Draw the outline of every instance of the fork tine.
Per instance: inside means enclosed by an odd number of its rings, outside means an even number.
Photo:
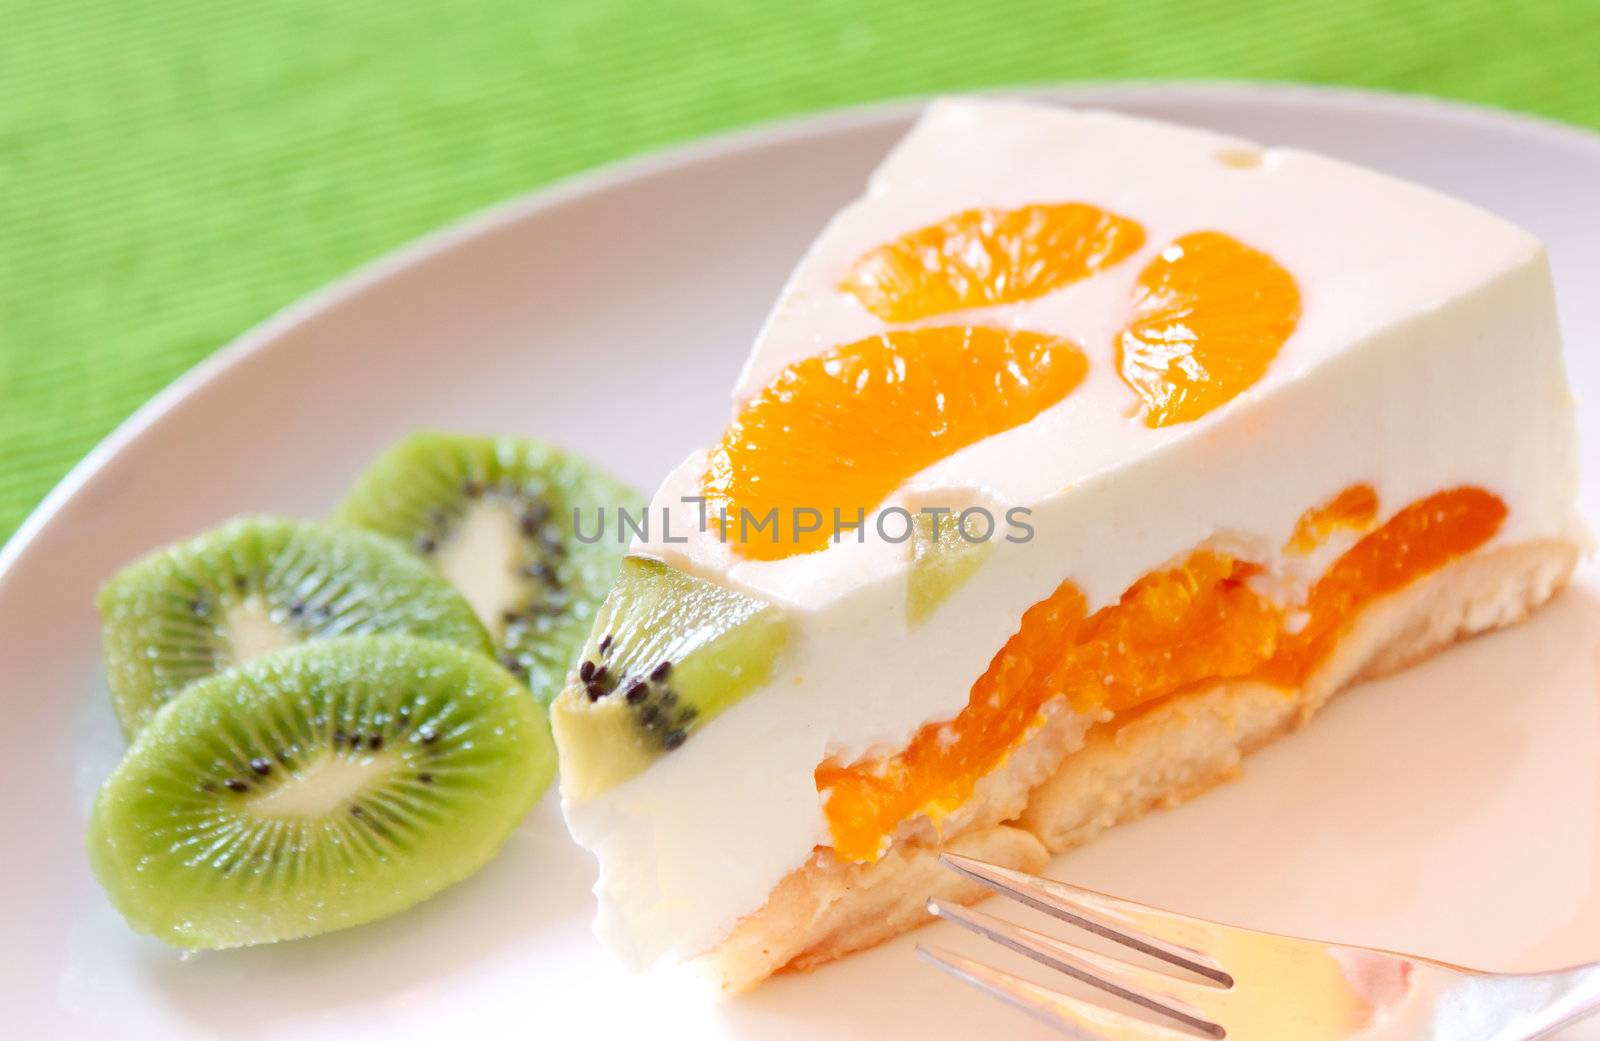
[[[1218,936],[1226,927],[1108,896],[1065,883],[1037,877],[951,853],[943,853],[940,860],[957,872],[1039,911],[1130,948],[1198,974],[1225,986],[1233,986],[1233,979],[1216,960],[1196,949],[1192,942]]]
[[[928,906],[930,912],[1083,982],[1182,1023],[1212,1037],[1222,1037],[1221,1027],[1206,1018],[1207,999],[1223,993],[1225,989],[1211,981],[1197,982],[1175,978],[1165,973],[1079,948],[1049,936],[972,909],[930,900]]]
[[[917,951],[921,957],[959,979],[1005,1001],[1029,1015],[1082,1041],[1195,1041],[1194,1034],[1156,1023],[1145,1021],[1045,987],[940,948],[918,944]]]

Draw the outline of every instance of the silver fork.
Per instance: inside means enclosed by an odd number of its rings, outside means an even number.
[[[1083,1041],[1182,1041],[1199,1037],[1249,1041],[1532,1041],[1600,1009],[1600,963],[1537,974],[1493,975],[1414,956],[1264,933],[1193,918],[947,853],[942,862],[962,874],[1043,913],[1182,970],[1184,976],[1111,957],[962,906],[931,900],[928,911],[1123,1001],[1125,1011],[1067,994],[939,948],[919,944],[918,953],[939,967]]]

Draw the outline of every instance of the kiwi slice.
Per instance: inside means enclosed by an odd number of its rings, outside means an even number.
[[[162,705],[191,683],[253,658],[315,638],[393,631],[489,651],[488,639],[464,598],[407,553],[373,534],[273,518],[246,518],[148,556],[114,577],[98,595],[109,681],[116,711],[126,732],[134,735]]]
[[[906,611],[908,626],[914,628],[930,617],[945,600],[971,578],[988,558],[994,548],[991,541],[969,542],[961,533],[958,513],[917,513],[911,541],[912,567],[908,574]]]
[[[114,904],[134,928],[185,948],[223,948],[298,938],[359,924],[401,911],[472,874],[493,856],[551,781],[556,760],[546,717],[519,682],[485,656],[453,646],[402,636],[360,636],[319,641],[263,658],[197,683],[150,722],[96,797],[87,841],[93,868]]]
[[[682,746],[695,730],[767,680],[789,640],[789,623],[776,607],[680,572],[656,560],[630,556],[623,561],[617,583],[601,608],[577,670],[552,707],[552,723],[561,757],[563,793],[574,800],[592,797],[644,771],[655,759]]]
[[[616,574],[626,547],[618,534],[617,509],[641,516],[644,505],[638,494],[589,464],[548,445],[525,439],[423,433],[411,437],[387,452],[366,471],[335,515],[335,521],[395,537],[426,559],[464,595],[494,639],[500,663],[526,681],[543,703],[555,696]],[[574,535],[575,514],[581,515],[585,535],[602,530],[600,540],[584,543]]]

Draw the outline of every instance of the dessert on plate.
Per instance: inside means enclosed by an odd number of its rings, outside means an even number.
[[[600,862],[598,932],[631,963],[692,958],[732,991],[784,969],[812,967],[920,924],[928,896],[975,901],[981,893],[935,865],[942,849],[1030,870],[1120,822],[1177,802],[1237,773],[1241,755],[1303,724],[1337,691],[1524,616],[1562,587],[1585,537],[1575,515],[1576,439],[1546,258],[1539,241],[1497,217],[1420,187],[1312,154],[1119,115],[998,101],[936,102],[801,260],[740,374],[726,431],[667,478],[553,712],[567,821]]]

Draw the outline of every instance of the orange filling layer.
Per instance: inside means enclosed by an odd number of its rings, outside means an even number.
[[[1196,551],[1179,567],[1146,574],[1115,603],[1088,615],[1082,593],[1069,581],[1024,613],[1021,625],[972,688],[966,708],[953,719],[923,726],[900,753],[845,764],[831,759],[817,767],[815,778],[838,856],[855,861],[877,860],[901,822],[922,813],[937,821],[968,801],[978,780],[996,768],[1042,722],[1045,709],[1063,696],[1079,712],[1101,707],[1122,713],[1205,681],[1252,676],[1289,687],[1298,686],[1334,647],[1361,608],[1483,545],[1499,528],[1507,511],[1498,497],[1480,489],[1462,486],[1410,504],[1348,549],[1311,588],[1304,604],[1307,622],[1292,634],[1285,630],[1283,609],[1253,591],[1246,580],[1260,568],[1214,551]],[[1360,516],[1358,490],[1352,488],[1306,516]],[[1323,524],[1315,519],[1301,523],[1314,530]]]
[[[916,230],[866,253],[854,263],[840,286],[877,316],[891,322],[911,321],[963,309],[1031,299],[1087,277],[1124,259],[1144,243],[1144,231],[1138,223],[1084,203],[1026,205],[1015,209],[971,209]]]
[[[1340,530],[1367,531],[1377,522],[1378,498],[1374,489],[1368,484],[1357,484],[1346,489],[1329,501],[1311,509],[1301,516],[1285,548],[1288,552],[1302,555],[1313,552],[1332,535]]]

